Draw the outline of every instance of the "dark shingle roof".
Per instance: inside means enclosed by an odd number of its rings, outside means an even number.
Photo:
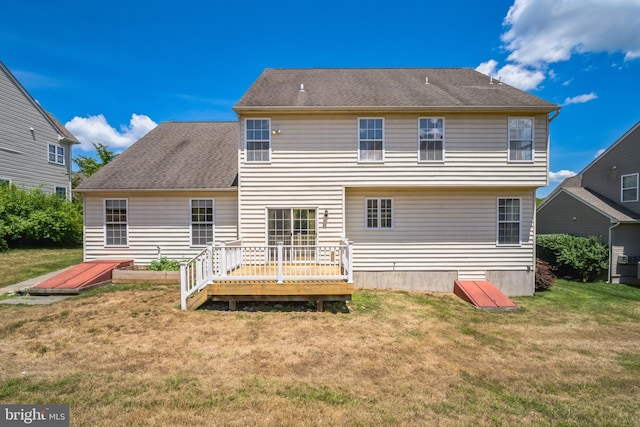
[[[154,129],[81,184],[77,191],[96,190],[160,190],[183,189],[228,189],[237,187],[237,166],[238,122],[164,122]]]
[[[472,69],[462,68],[429,68],[337,69],[266,69],[234,107],[235,111],[288,108],[316,110],[347,109],[404,109],[477,110],[525,109],[552,112],[560,107],[549,102],[496,80],[491,81],[489,77]]]
[[[49,118],[55,125],[60,135],[67,139],[69,142],[79,144],[79,142],[75,136],[60,122],[59,123],[58,119],[49,112],[45,112]]]

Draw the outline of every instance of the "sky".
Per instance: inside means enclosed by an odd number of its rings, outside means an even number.
[[[3,3],[0,19],[0,59],[12,72],[29,93],[82,142],[73,148],[73,155],[94,155],[92,142],[101,142],[118,154],[163,121],[236,121],[233,106],[265,68],[310,67],[466,67],[475,69],[563,107],[551,124],[550,153],[550,186],[538,189],[538,197],[545,197],[561,180],[580,171],[640,120],[640,0],[536,0],[382,1],[339,0],[309,1],[164,1],[111,0],[106,2],[23,0]]]

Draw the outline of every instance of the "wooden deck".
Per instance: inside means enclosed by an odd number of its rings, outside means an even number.
[[[275,281],[258,280],[254,281],[217,281],[207,286],[188,300],[187,305],[187,310],[195,310],[209,300],[216,301],[228,301],[232,311],[238,301],[317,301],[321,312],[322,301],[345,301],[350,300],[355,290],[354,284],[343,281],[315,280],[286,281],[280,285]]]

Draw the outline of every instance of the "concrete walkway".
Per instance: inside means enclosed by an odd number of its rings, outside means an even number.
[[[67,268],[53,272],[12,285],[0,288],[0,295],[8,293],[20,293],[22,294],[6,299],[0,300],[0,304],[27,304],[31,305],[40,304],[48,304],[66,299],[73,295],[58,295],[36,296],[31,296],[26,293],[26,289],[34,286],[72,267]]]

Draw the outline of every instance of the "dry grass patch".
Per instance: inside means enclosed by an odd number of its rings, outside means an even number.
[[[354,425],[636,425],[640,418],[639,381],[640,351],[640,290],[631,289],[637,299],[621,299],[613,304],[627,316],[588,313],[575,306],[561,307],[551,293],[539,297],[516,299],[523,310],[512,313],[478,312],[452,295],[373,291],[355,294],[351,313],[179,311],[179,289],[175,286],[122,286],[116,285],[48,306],[0,306],[0,403],[69,403],[73,425]]]

